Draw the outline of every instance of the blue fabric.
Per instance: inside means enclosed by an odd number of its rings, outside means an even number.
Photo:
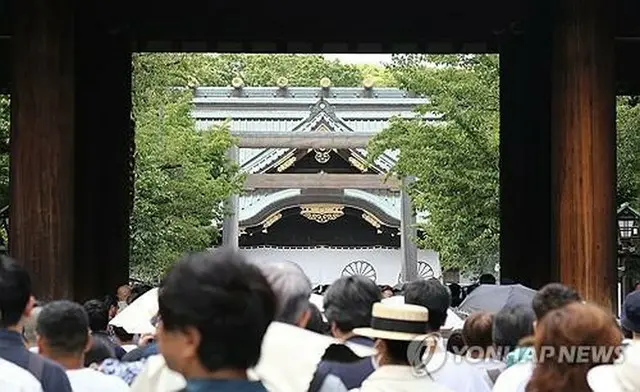
[[[157,343],[153,342],[149,344],[144,348],[143,355],[145,358],[151,356],[159,354]]]
[[[508,354],[505,361],[507,366],[507,368],[518,363],[529,362],[533,361],[534,351],[532,347],[519,347],[514,350]]]
[[[135,362],[122,362],[115,359],[107,359],[99,365],[98,370],[104,374],[116,376],[124,380],[127,384],[131,385],[135,379],[142,371],[146,363],[146,359]]]
[[[151,356],[159,354],[159,351],[156,342],[152,342],[143,347],[138,347],[125,354],[122,359],[122,361],[127,362],[136,362],[147,358]]]
[[[105,331],[96,331],[91,334],[95,337],[102,338],[105,343],[113,350],[115,357],[120,361],[126,353],[124,349],[112,340],[111,336]]]
[[[310,385],[310,392],[318,392],[322,384],[327,375],[331,374],[339,378],[348,390],[359,388],[364,380],[375,370],[371,357],[366,357],[353,362],[343,362],[322,360],[318,366]],[[372,347],[375,345],[372,339],[360,336],[355,336],[347,340],[347,342]]]
[[[198,379],[189,379],[187,382],[186,391],[191,392],[267,392],[266,388],[264,387],[262,383],[258,381],[238,380]]]
[[[364,380],[375,370],[373,363],[372,358],[368,357],[355,362],[349,363],[343,363],[324,361],[319,364],[316,374],[322,381],[329,374],[337,376],[343,383],[348,390],[359,388]]]
[[[65,371],[61,366],[37,354],[30,352],[25,346],[21,334],[4,329],[0,329],[0,357],[31,372],[40,382],[42,386],[43,392],[72,392],[71,386]],[[30,360],[32,364],[37,364],[42,370],[42,374],[37,374],[29,366]]]

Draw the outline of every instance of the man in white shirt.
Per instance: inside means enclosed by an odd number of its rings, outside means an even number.
[[[458,392],[487,392],[491,390],[481,371],[475,368],[463,357],[447,352],[442,340],[438,338],[435,344],[428,345],[425,355],[426,369],[436,382]],[[406,304],[419,305],[428,308],[429,314],[428,329],[426,333],[438,334],[447,319],[447,312],[451,304],[451,296],[447,287],[435,279],[413,281],[407,284],[404,297]]]
[[[568,304],[582,301],[581,296],[574,290],[568,287],[558,283],[551,283],[539,290],[534,297],[532,304],[536,319],[539,320],[553,310],[559,309]],[[523,362],[512,366],[506,369],[498,378],[493,388],[493,392],[524,392],[533,372],[535,366],[535,362]],[[534,320],[534,331],[536,323]]]
[[[43,392],[42,387],[38,379],[27,370],[13,363],[0,358],[0,391],[5,392]]]
[[[58,363],[64,367],[74,392],[124,392],[129,391],[129,386],[120,378],[104,374],[89,368],[84,368],[84,354],[90,348],[91,342],[88,317],[84,309],[81,305],[68,301],[54,301],[44,306],[38,318],[37,327],[39,352],[44,356]]]

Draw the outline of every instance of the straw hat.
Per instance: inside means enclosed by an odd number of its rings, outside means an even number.
[[[602,365],[592,368],[587,375],[587,380],[590,387],[594,392],[631,392],[640,390],[640,344],[634,342],[624,349],[622,356],[617,363],[610,365]]]
[[[372,311],[372,319],[370,328],[357,328],[353,330],[355,334],[372,338],[407,341],[411,341],[419,337],[426,335],[428,318],[428,309],[422,306],[403,304],[396,304],[374,303]]]

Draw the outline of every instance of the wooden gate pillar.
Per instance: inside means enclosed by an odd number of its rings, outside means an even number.
[[[548,43],[544,38],[545,31],[536,28],[536,21],[526,26],[524,34],[511,34],[504,38],[500,52],[500,212],[501,223],[500,242],[500,276],[503,281],[508,280],[538,289],[554,279],[551,256],[551,237],[549,233],[551,217],[550,192],[551,173],[550,168],[550,52]]]
[[[70,298],[73,292],[74,222],[74,32],[73,2],[66,0],[14,0],[14,27],[12,39],[13,52],[11,156],[10,254],[23,263],[31,274],[35,294],[44,298]]]
[[[589,300],[611,308],[614,303],[616,282],[615,209],[616,161],[614,63],[613,2],[604,0],[563,0],[554,2],[554,19],[552,78],[552,165],[552,257],[556,262],[561,282],[573,286]]]
[[[128,283],[129,269],[130,218],[133,193],[133,128],[131,112],[131,93],[132,57],[130,41],[126,35],[117,32],[109,33],[106,27],[91,26],[85,21],[79,21],[78,28],[85,33],[76,35],[76,155],[76,238],[74,271],[75,287],[74,297],[79,301],[115,293],[118,286]]]

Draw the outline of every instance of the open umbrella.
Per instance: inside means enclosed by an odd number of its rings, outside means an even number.
[[[509,306],[522,305],[531,306],[533,298],[537,291],[519,284],[514,285],[480,285],[469,294],[463,301],[458,308],[459,311],[468,315],[477,311],[486,311],[496,313],[505,307]]]
[[[130,304],[114,317],[108,324],[114,326],[121,327],[131,334],[146,334],[155,333],[155,328],[151,322],[152,318],[158,313],[158,289],[154,288],[146,292]]]

